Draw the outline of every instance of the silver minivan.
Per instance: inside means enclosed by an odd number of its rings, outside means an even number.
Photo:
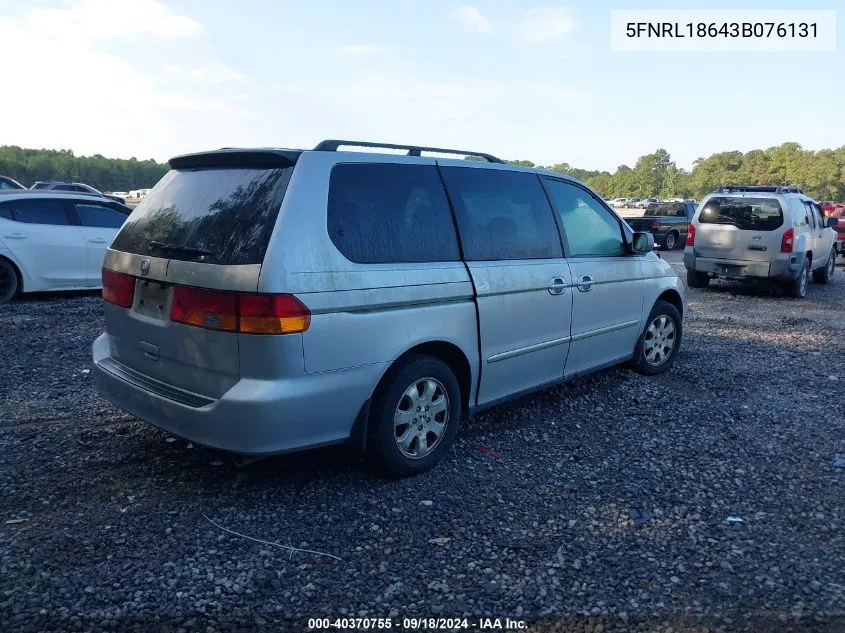
[[[805,298],[811,275],[816,283],[830,283],[835,269],[835,231],[830,227],[836,224],[836,219],[825,219],[818,204],[796,187],[782,186],[726,185],[706,197],[698,207],[688,231],[684,256],[688,286],[695,288],[707,287],[711,279],[757,280],[766,279],[783,286],[792,297]]]
[[[92,345],[99,393],[126,411],[187,440],[243,454],[264,455],[344,442],[364,451],[389,472],[404,476],[429,469],[448,452],[461,421],[483,408],[620,363],[629,363],[646,375],[670,369],[681,345],[685,302],[683,285],[668,264],[655,255],[650,234],[633,232],[596,193],[578,181],[558,173],[509,165],[484,153],[475,160],[429,157],[467,153],[453,150],[326,140],[313,150],[227,149],[173,158],[167,173],[135,210],[109,247],[104,263],[105,332]],[[402,150],[404,154],[340,151],[349,146]]]

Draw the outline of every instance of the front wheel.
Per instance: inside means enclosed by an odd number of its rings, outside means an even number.
[[[835,249],[832,248],[828,261],[824,267],[813,272],[813,278],[814,282],[822,284],[827,284],[831,281],[835,271],[835,263],[836,253]]]
[[[633,359],[633,366],[640,373],[647,375],[654,375],[665,371],[672,367],[679,351],[682,333],[682,323],[681,314],[675,306],[665,301],[657,301],[654,306],[648,318],[645,329],[641,335],[636,347]]]
[[[439,359],[428,356],[410,356],[392,368],[375,396],[369,424],[370,440],[368,444],[370,455],[383,470],[395,476],[408,476],[424,472],[437,464],[448,452],[457,433],[461,412],[461,393],[458,381],[451,369]]]
[[[0,257],[0,305],[10,301],[16,295],[19,286],[17,272],[9,262]]]

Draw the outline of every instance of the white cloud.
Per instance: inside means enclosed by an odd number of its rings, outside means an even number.
[[[122,50],[141,44],[155,46],[155,40],[174,39],[187,48],[191,40],[203,36],[204,27],[192,19],[180,14],[158,0],[81,0],[51,8],[35,6],[18,18],[0,16],[0,58],[16,62],[4,66],[4,84],[14,86],[18,98],[0,98],[0,120],[15,123],[4,127],[3,142],[29,147],[70,148],[81,153],[162,158],[162,139],[171,140],[207,123],[207,116],[237,116],[250,105],[238,100],[238,94],[209,94],[209,84],[218,83],[220,79],[233,80],[240,75],[227,67],[187,68],[172,66],[169,72],[151,73],[128,64]],[[164,82],[168,76],[185,80]],[[118,48],[110,41],[113,37],[121,43]]]
[[[164,69],[165,73],[172,79],[191,83],[209,85],[216,85],[245,80],[246,76],[223,64],[215,67],[206,67],[186,68],[172,64],[165,64]]]
[[[524,11],[520,19],[514,27],[514,33],[516,37],[525,41],[537,43],[544,42],[561,38],[573,31],[574,25],[569,9],[565,7],[547,7],[545,8],[534,8]]]
[[[350,45],[339,47],[333,50],[333,54],[344,57],[367,57],[375,55],[383,51],[383,47],[376,45],[368,45]]]
[[[453,10],[452,17],[459,22],[466,28],[482,33],[488,33],[492,31],[493,27],[492,22],[483,15],[478,8],[471,6],[462,6]]]

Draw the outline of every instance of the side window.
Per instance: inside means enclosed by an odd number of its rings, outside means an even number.
[[[53,187],[53,190],[60,191],[75,191],[75,187],[72,185],[67,185],[61,184],[63,185],[57,185]]]
[[[48,225],[69,225],[70,221],[68,215],[65,205],[59,200],[20,200],[10,203],[15,221],[26,223]]]
[[[11,208],[9,205],[0,205],[0,219],[13,220],[13,216]]]
[[[329,188],[327,221],[329,234],[334,244],[345,257],[356,263],[385,263],[455,261],[459,260],[459,252],[452,215],[435,165],[348,163],[337,165],[332,169]]]
[[[825,228],[825,220],[820,208],[817,204],[813,203],[812,208],[816,222],[817,228]]]
[[[624,256],[625,250],[620,222],[591,195],[585,190],[568,182],[544,178],[544,182],[561,221],[569,248],[568,256]]]
[[[474,261],[535,259],[562,257],[562,249],[553,213],[537,176],[533,173],[479,168],[443,167],[442,173],[457,217],[465,258]]]
[[[110,228],[120,228],[128,216],[114,209],[102,205],[86,204],[75,204],[76,211],[82,226]]]

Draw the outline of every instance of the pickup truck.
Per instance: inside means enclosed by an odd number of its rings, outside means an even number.
[[[689,202],[660,202],[650,204],[647,208],[644,216],[625,219],[633,230],[652,233],[656,244],[660,244],[663,249],[672,250],[684,244],[692,217],[696,209],[696,204]]]
[[[837,233],[835,240],[835,250],[841,256],[845,256],[845,203],[838,203],[830,201],[824,201],[819,203],[821,210],[825,217],[836,217],[839,223],[833,227]]]

